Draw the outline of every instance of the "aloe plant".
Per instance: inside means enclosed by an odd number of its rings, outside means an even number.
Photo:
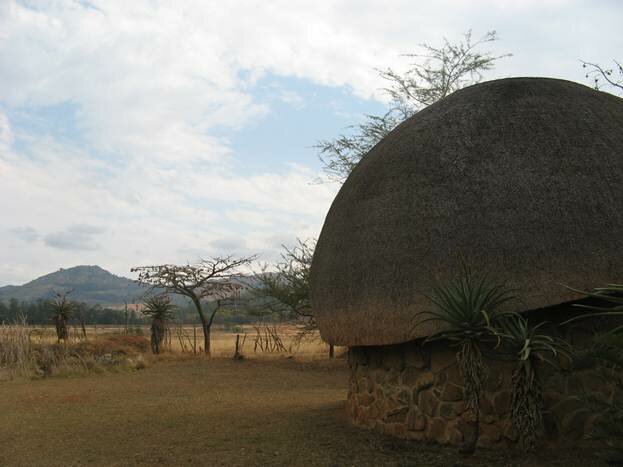
[[[150,317],[151,321],[151,343],[152,353],[156,354],[160,354],[160,347],[164,339],[168,322],[173,319],[177,307],[171,301],[170,297],[165,294],[150,297],[145,300],[144,305],[143,314]]]
[[[601,412],[603,417],[600,424],[596,427],[596,435],[605,438],[607,448],[599,454],[609,463],[616,465],[623,465],[623,403],[620,399],[604,397],[594,394],[586,395],[587,400],[596,412]],[[596,362],[598,371],[598,377],[602,379],[604,383],[614,387],[617,393],[623,393],[623,332],[598,335],[594,337],[592,346],[586,354]]]
[[[572,353],[570,345],[562,339],[549,335],[537,333],[545,322],[532,326],[523,318],[519,316],[510,316],[501,321],[499,335],[510,351],[517,364],[512,376],[512,388],[511,419],[513,427],[521,439],[526,450],[534,449],[539,434],[542,429],[542,384],[540,378],[539,370],[543,363],[549,364],[556,369],[560,369],[560,359],[572,359]]]
[[[619,325],[594,336],[592,347],[585,354],[596,363],[596,367],[601,370],[600,375],[604,380],[618,388],[619,391],[623,391],[623,325]],[[602,454],[607,458],[609,463],[618,464],[623,462],[623,444],[621,440],[623,436],[623,405],[620,401],[594,398],[588,401],[597,405],[598,409],[604,413],[604,420],[599,430],[604,435],[610,438],[607,442],[608,448]],[[588,297],[600,300],[611,306],[601,306],[582,304],[574,304],[574,307],[583,309],[589,312],[567,320],[563,324],[571,323],[586,318],[609,317],[623,317],[623,284],[609,284],[604,287],[595,288],[591,292],[587,292],[567,287]]]
[[[446,285],[435,286],[428,298],[435,306],[435,310],[421,313],[428,317],[416,324],[418,325],[428,321],[439,321],[443,327],[441,331],[425,339],[424,343],[441,340],[449,341],[451,346],[457,350],[456,356],[457,364],[463,378],[467,405],[472,416],[470,421],[471,429],[461,450],[466,453],[474,452],[479,435],[480,394],[487,375],[487,369],[483,356],[483,345],[499,344],[500,339],[493,323],[512,314],[501,309],[503,305],[514,298],[514,291],[504,284],[499,284],[482,275],[477,277],[464,261],[461,275]]]
[[[590,317],[623,317],[623,285],[617,284],[608,284],[608,286],[596,288],[589,292],[583,291],[569,287],[569,289],[587,296],[591,298],[595,298],[611,304],[611,306],[600,306],[581,304],[574,304],[573,307],[589,310],[589,313],[583,314],[566,321],[561,324],[567,324],[582,319]],[[623,325],[618,325],[607,332],[611,333],[615,333],[623,331]]]
[[[54,293],[55,298],[47,303],[52,314],[51,318],[55,325],[58,343],[62,340],[66,342],[69,336],[68,329],[68,323],[72,316],[75,309],[75,303],[70,300],[67,296],[73,291],[63,292],[55,292]]]

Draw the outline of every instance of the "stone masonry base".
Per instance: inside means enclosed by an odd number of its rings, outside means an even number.
[[[455,353],[441,343],[422,345],[419,340],[403,344],[386,346],[351,347],[349,351],[350,378],[347,405],[348,414],[356,424],[404,438],[456,445],[462,444],[467,428],[466,412],[461,375],[456,364]],[[543,442],[559,445],[569,445],[591,440],[598,436],[598,426],[603,416],[586,407],[582,396],[592,393],[606,398],[619,397],[614,390],[597,377],[592,369],[560,373],[550,372],[543,376]],[[518,445],[518,437],[511,426],[510,415],[512,394],[511,376],[515,363],[488,360],[489,374],[481,399],[480,434],[478,445],[482,447],[509,447]]]

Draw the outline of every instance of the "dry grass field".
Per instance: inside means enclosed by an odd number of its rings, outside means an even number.
[[[326,359],[326,345],[311,341],[295,355],[254,353],[247,343],[245,350],[248,357],[240,361],[232,359],[235,334],[216,332],[214,358],[169,352],[155,359],[147,359],[148,367],[139,371],[107,372],[33,379],[21,378],[0,382],[0,465],[194,465],[378,466],[529,465],[598,465],[590,453],[562,451],[525,456],[510,452],[479,451],[475,457],[463,458],[452,448],[405,442],[353,427],[344,416],[343,407],[347,384],[346,358]]]
[[[269,325],[268,330],[275,330],[285,349],[280,352],[276,350],[272,352],[255,345],[258,329],[262,332],[262,342],[266,342],[266,326],[245,325],[237,326],[237,331],[228,331],[221,325],[212,326],[211,345],[211,352],[213,356],[228,356],[233,355],[235,348],[236,336],[240,334],[240,342],[245,344],[242,348],[243,353],[248,354],[260,353],[264,357],[276,356],[281,357],[284,353],[310,359],[325,358],[328,354],[328,346],[321,341],[318,333],[309,334],[303,339],[298,339],[299,329],[293,325]],[[173,325],[170,329],[164,344],[165,352],[182,353],[201,353],[203,344],[203,337],[200,325],[185,325],[181,326]],[[86,329],[87,339],[92,340],[109,336],[120,336],[125,335],[126,331],[124,327],[119,325],[87,325]],[[54,327],[50,325],[44,326],[28,326],[32,342],[43,343],[56,343],[56,336]],[[128,332],[134,336],[137,332],[149,339],[150,330],[147,325],[129,327]],[[82,338],[82,330],[77,326],[70,326],[70,342],[80,342]],[[4,326],[7,331],[11,331],[11,326]]]

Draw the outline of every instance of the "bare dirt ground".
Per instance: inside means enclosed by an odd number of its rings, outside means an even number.
[[[347,374],[345,360],[307,360],[279,358],[254,358],[238,361],[227,358],[206,359],[202,357],[172,358],[168,356],[154,363],[148,369],[127,373],[107,373],[77,377],[57,377],[35,380],[15,380],[0,383],[0,465],[235,465],[352,466],[557,465],[575,466],[600,465],[590,453],[566,451],[541,453],[525,456],[510,452],[480,451],[475,457],[463,458],[454,449],[402,441],[351,426],[343,413]]]

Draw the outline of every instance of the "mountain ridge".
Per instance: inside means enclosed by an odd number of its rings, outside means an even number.
[[[143,297],[151,287],[137,284],[134,280],[115,275],[97,265],[80,265],[68,268],[62,268],[57,271],[43,275],[22,285],[9,285],[0,287],[0,302],[7,302],[12,298],[22,301],[31,302],[53,298],[55,292],[63,292],[72,291],[70,296],[72,300],[89,304],[97,304],[110,306],[121,305],[125,303],[137,303],[143,301]],[[240,277],[234,280],[247,291],[256,287],[260,284],[256,274]],[[187,303],[188,299],[179,295],[172,294],[173,301],[180,306]]]
[[[63,292],[73,290],[70,297],[74,300],[91,304],[116,305],[126,302],[132,303],[140,300],[144,293],[148,290],[147,286],[142,286],[130,279],[115,275],[96,265],[81,265],[68,268],[62,268],[57,271],[43,275],[31,281],[19,286],[11,285],[0,287],[0,301],[7,301],[12,298],[27,302],[52,298],[54,291]]]

